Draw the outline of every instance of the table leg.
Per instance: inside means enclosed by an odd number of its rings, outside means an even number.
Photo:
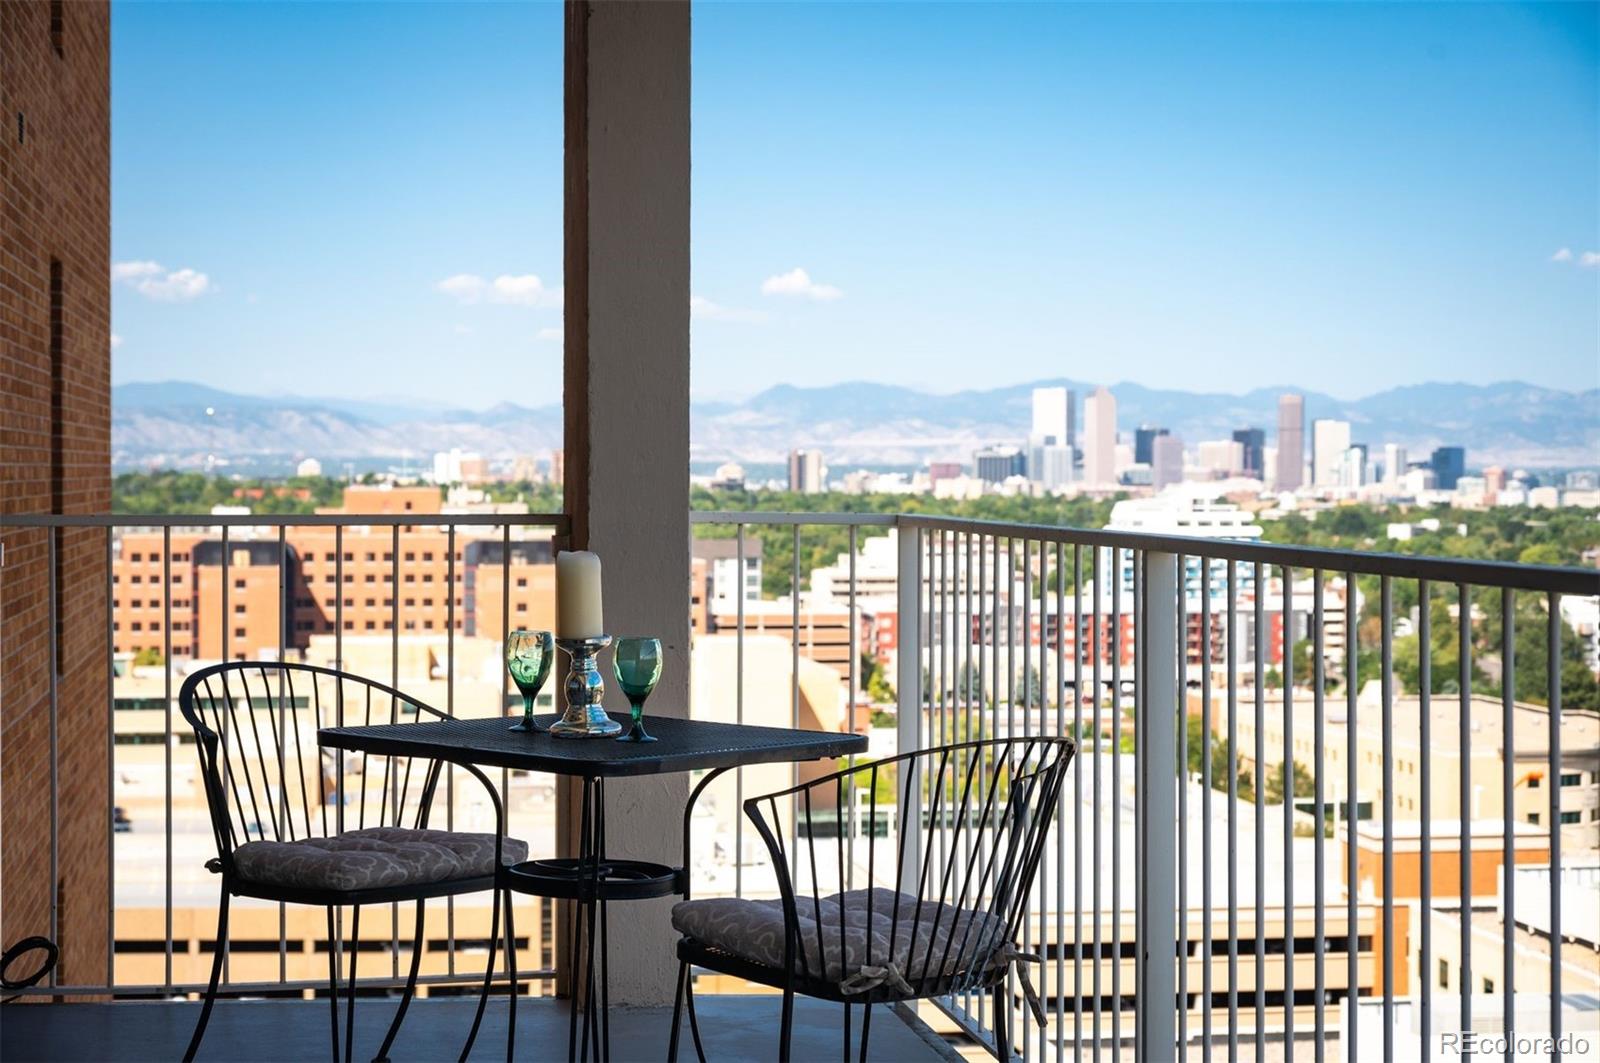
[[[600,1011],[603,1034],[602,1059],[609,1061],[609,960],[608,937],[608,904],[604,899],[599,901],[600,913],[600,951],[598,957],[600,988]],[[606,823],[604,778],[596,780],[597,792],[597,851],[603,861],[606,851]]]

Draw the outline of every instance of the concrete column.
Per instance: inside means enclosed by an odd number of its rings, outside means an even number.
[[[688,716],[689,613],[688,447],[689,443],[690,10],[687,0],[570,0],[566,6],[565,287],[565,494],[574,547],[596,550],[604,564],[604,613],[610,633],[658,635],[667,652],[663,676],[647,710],[657,716]],[[627,1005],[671,1003],[676,968],[669,919],[670,899],[615,905],[611,917],[611,1001]],[[613,855],[678,864],[682,812],[689,788],[686,776],[670,775],[608,783],[608,849]],[[626,714],[626,702],[608,681],[607,707]],[[560,820],[570,843],[574,811],[569,801]]]

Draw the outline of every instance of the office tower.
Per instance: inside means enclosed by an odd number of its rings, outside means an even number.
[[[1254,479],[1264,479],[1265,471],[1264,457],[1265,441],[1265,432],[1257,428],[1236,429],[1232,434],[1233,441],[1241,445],[1242,453],[1239,471]]]
[[[1211,440],[1200,442],[1197,446],[1197,462],[1200,467],[1224,477],[1233,475],[1244,471],[1245,451],[1244,445],[1236,440]]]
[[[789,491],[797,493],[819,493],[825,490],[825,479],[826,471],[820,451],[815,450],[797,449],[790,452],[788,465]]]
[[[1013,476],[1026,476],[1027,470],[1026,457],[1020,449],[1014,446],[997,445],[975,451],[974,456],[977,477],[987,482],[999,484]]]
[[[1096,389],[1084,402],[1084,481],[1091,486],[1108,486],[1116,484],[1116,399],[1108,389],[1102,387]]]
[[[1069,441],[1068,433],[1069,417],[1069,391],[1063,387],[1033,388],[1032,397],[1032,427],[1030,440],[1040,445],[1067,445]]]
[[[1437,448],[1432,452],[1430,465],[1436,476],[1437,488],[1443,490],[1455,490],[1458,481],[1465,471],[1465,449],[1459,446],[1445,446]]]
[[[964,469],[961,463],[946,461],[930,461],[928,465],[928,475],[930,487],[936,486],[940,481],[959,478],[964,475]]]
[[[0,154],[0,256],[4,309],[0,316],[0,405],[6,456],[0,462],[0,507],[8,514],[100,515],[111,511],[110,163],[109,6],[101,4],[7,4],[0,11],[0,65],[9,136]],[[107,969],[108,690],[107,541],[102,529],[52,528],[0,528],[5,573],[0,578],[0,694],[4,723],[4,769],[1,773],[5,947],[33,934],[49,935],[59,947],[61,983],[97,981]],[[6,972],[19,977],[36,967],[37,952]]]
[[[1350,447],[1350,422],[1333,419],[1318,419],[1313,423],[1312,438],[1312,484],[1317,487],[1337,487],[1343,485],[1345,456]]]
[[[1361,487],[1370,481],[1367,471],[1368,461],[1368,451],[1365,443],[1355,443],[1350,446],[1345,453],[1342,467],[1343,487]]]
[[[1285,394],[1280,396],[1278,404],[1278,438],[1277,442],[1275,486],[1278,491],[1291,491],[1301,487],[1304,479],[1304,399],[1302,395]]]
[[[1140,464],[1153,464],[1154,458],[1153,443],[1156,438],[1167,436],[1170,432],[1167,428],[1150,425],[1141,425],[1135,431],[1135,438],[1133,456],[1134,462]]]
[[[1034,388],[1032,395],[1032,422],[1027,459],[1026,476],[1048,488],[1061,487],[1072,480],[1072,453],[1069,442],[1071,422],[1071,392],[1064,387]]]
[[[1384,447],[1384,470],[1383,483],[1390,485],[1398,485],[1406,470],[1406,451],[1404,447],[1393,443],[1387,443]]]
[[[1151,468],[1152,486],[1159,490],[1171,484],[1181,483],[1184,478],[1184,464],[1183,445],[1180,438],[1163,432],[1152,440]]]

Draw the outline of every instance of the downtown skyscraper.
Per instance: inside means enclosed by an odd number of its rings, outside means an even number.
[[[1084,419],[1084,480],[1088,485],[1099,487],[1110,486],[1116,484],[1116,429],[1117,401],[1108,389],[1102,387],[1097,389],[1085,400]]]
[[[1278,400],[1278,437],[1274,486],[1277,491],[1290,491],[1302,487],[1305,443],[1304,430],[1304,399],[1302,395],[1284,394]]]

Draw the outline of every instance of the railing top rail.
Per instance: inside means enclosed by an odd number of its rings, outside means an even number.
[[[1296,545],[1115,530],[1025,524],[904,513],[897,522],[901,525],[1115,548],[1134,549],[1299,568],[1416,579],[1481,586],[1588,596],[1600,593],[1600,572],[1592,569],[1356,551]]]
[[[832,513],[746,511],[692,511],[692,524],[906,526],[1113,548],[1136,549],[1297,568],[1427,580],[1435,582],[1586,596],[1600,594],[1600,571],[1590,569],[1359,551],[1229,539],[1044,525],[918,514]]]
[[[63,527],[130,528],[153,527],[213,527],[420,526],[547,526],[564,533],[569,527],[569,516],[560,513],[374,514],[118,514],[76,515],[46,514],[0,514],[0,527]]]
[[[901,518],[898,514],[765,511],[691,511],[690,518],[691,524],[737,524],[787,526],[800,525],[843,525],[892,527],[898,524]]]

